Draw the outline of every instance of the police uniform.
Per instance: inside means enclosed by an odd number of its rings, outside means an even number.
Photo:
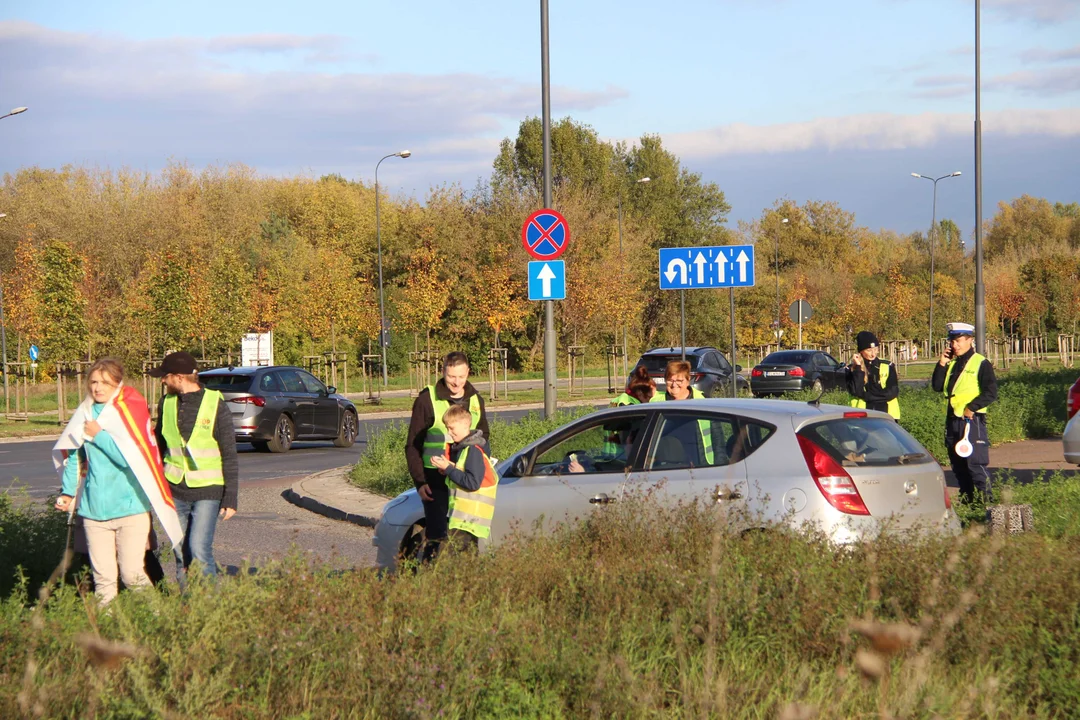
[[[997,399],[997,384],[992,364],[972,347],[965,353],[952,359],[944,366],[939,363],[934,368],[931,384],[935,392],[944,392],[946,417],[945,439],[952,470],[958,482],[962,496],[969,502],[974,499],[975,489],[987,498],[992,484],[987,471],[989,460],[989,443],[986,424],[986,408]],[[950,340],[960,336],[974,336],[974,327],[966,323],[948,323],[947,328]],[[968,439],[973,448],[971,455],[965,458],[956,453],[955,446],[964,436],[969,426]],[[971,410],[971,418],[966,417],[966,410]]]
[[[849,393],[853,396],[851,407],[887,412],[896,420],[900,420],[900,410],[898,400],[898,385],[897,374],[893,365],[879,357],[872,361],[862,360],[866,370],[854,364],[849,366],[846,379]],[[879,346],[876,336],[866,330],[858,334],[856,339],[859,352]]]

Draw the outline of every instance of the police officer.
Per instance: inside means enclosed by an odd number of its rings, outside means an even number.
[[[937,392],[944,392],[946,401],[946,421],[945,438],[952,470],[957,479],[962,497],[967,502],[973,502],[977,489],[982,499],[989,499],[991,482],[986,468],[989,462],[989,444],[986,425],[986,408],[997,399],[997,385],[992,363],[974,349],[974,328],[971,324],[954,322],[947,324],[948,346],[941,355],[932,375],[932,388]],[[956,451],[956,445],[966,434],[973,448],[969,457],[961,457]]]
[[[889,361],[879,358],[879,343],[875,335],[868,331],[862,331],[856,336],[857,352],[848,368],[847,379],[848,391],[854,397],[850,403],[852,407],[888,412],[893,418],[900,420],[900,411],[898,401],[898,383],[895,368]]]

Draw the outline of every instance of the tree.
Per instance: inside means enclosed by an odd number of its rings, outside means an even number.
[[[45,243],[41,257],[41,291],[42,347],[51,361],[68,361],[80,358],[86,345],[87,333],[85,318],[86,299],[82,294],[82,285],[85,279],[83,260],[67,243],[59,240],[50,240]]]
[[[41,310],[43,278],[39,251],[31,235],[27,235],[19,241],[15,249],[15,270],[3,276],[4,312],[9,329],[14,329],[18,336],[16,359],[21,358],[23,342],[32,343],[42,337],[43,325]]]
[[[430,352],[430,333],[441,325],[442,319],[450,304],[451,294],[455,285],[453,277],[442,277],[442,271],[446,265],[445,260],[435,247],[430,239],[424,241],[412,252],[406,271],[407,282],[401,292],[401,301],[398,307],[398,315],[403,327],[408,330],[424,333],[427,348]]]

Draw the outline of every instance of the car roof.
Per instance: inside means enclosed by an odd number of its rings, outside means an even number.
[[[230,366],[228,367],[215,368],[198,372],[201,375],[217,375],[234,374],[238,375],[249,374],[253,375],[262,370],[268,371],[285,369],[298,370],[304,369],[294,366]]]
[[[597,411],[603,413],[612,413],[632,411],[647,408],[651,410],[660,408],[672,410],[699,410],[705,407],[718,412],[728,412],[776,423],[783,419],[796,418],[804,420],[825,418],[838,416],[842,418],[845,413],[857,412],[889,418],[887,413],[868,410],[854,410],[849,406],[829,404],[812,404],[803,401],[750,398],[703,398],[623,406]]]
[[[682,347],[658,347],[647,351],[642,355],[668,355],[677,352],[682,352]],[[715,351],[720,352],[714,346],[699,346],[691,347],[687,346],[685,350],[687,354],[697,354],[709,351]]]

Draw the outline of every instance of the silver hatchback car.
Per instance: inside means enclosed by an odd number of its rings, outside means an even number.
[[[739,531],[782,522],[798,529],[812,524],[841,546],[886,530],[916,530],[953,534],[961,529],[951,505],[942,468],[918,442],[885,413],[791,401],[708,399],[627,406],[598,411],[556,430],[499,463],[500,482],[490,540],[481,542],[481,549],[507,536],[513,527],[546,527],[568,518],[579,518],[638,489],[663,502],[702,500],[717,504]],[[412,557],[423,541],[423,509],[415,490],[408,490],[386,504],[373,537],[380,567],[394,568],[401,557]],[[569,472],[574,459],[584,472]]]

